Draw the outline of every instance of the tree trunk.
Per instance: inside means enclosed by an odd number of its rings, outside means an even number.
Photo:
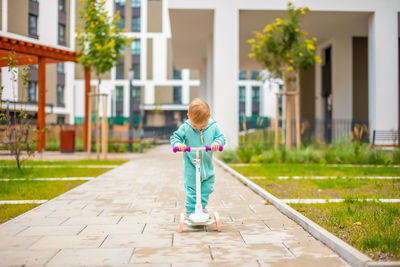
[[[96,105],[96,156],[99,161],[100,158],[100,134],[99,115],[99,98],[98,94],[100,93],[100,88],[101,80],[98,74],[97,79],[98,77],[98,83],[97,92],[95,97]]]

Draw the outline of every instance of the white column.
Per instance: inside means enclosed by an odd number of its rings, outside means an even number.
[[[147,78],[147,64],[149,64],[147,61],[147,45],[148,39],[144,37],[141,38],[141,43],[140,68],[141,75],[140,76],[140,80],[145,81]]]
[[[233,148],[238,146],[238,133],[239,127],[238,122],[239,118],[238,109],[238,76],[239,64],[238,60],[239,54],[239,47],[238,43],[239,39],[238,14],[238,10],[234,7],[228,6],[222,7],[216,7],[214,14],[214,28],[213,51],[213,89],[213,115],[226,137],[228,147]]]
[[[204,67],[200,69],[200,77],[199,94],[199,98],[202,99],[206,99],[206,95],[207,79],[207,70],[206,63],[204,63]]]
[[[213,73],[214,67],[214,59],[213,54],[214,56],[213,45],[213,40],[211,35],[208,40],[207,47],[206,72],[206,82],[204,94],[204,98],[201,99],[203,99],[209,103],[210,107],[213,107],[213,90],[214,86],[213,82],[214,72]]]
[[[369,76],[369,119],[371,135],[374,129],[383,130],[398,129],[398,111],[399,107],[398,98],[398,72],[399,68],[398,55],[398,18],[397,11],[389,8],[383,8],[378,10],[369,17],[369,35],[368,44],[369,64],[368,68]]]
[[[188,83],[186,82],[187,83],[183,83],[182,88],[182,104],[189,104],[190,100],[190,87]]]
[[[352,80],[353,76],[352,71],[352,36],[346,36],[344,37],[334,37],[333,41],[332,52],[332,96],[333,102],[332,109],[332,119],[352,119],[352,91],[353,93],[352,84]]]
[[[155,91],[154,84],[152,84],[146,83],[144,87],[145,92],[144,97],[144,104],[149,105],[154,104],[155,102]]]
[[[8,0],[2,0],[2,30],[3,32],[7,32],[8,30]]]

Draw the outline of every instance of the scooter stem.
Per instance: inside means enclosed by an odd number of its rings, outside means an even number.
[[[196,153],[195,165],[196,171],[196,200],[195,213],[202,213],[201,194],[201,174],[200,167],[201,169],[200,163],[201,165],[200,158],[200,150],[198,149],[197,148]]]

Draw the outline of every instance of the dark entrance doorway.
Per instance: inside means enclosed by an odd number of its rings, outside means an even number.
[[[324,125],[324,135],[326,142],[331,143],[332,139],[332,73],[331,50],[331,46],[324,50],[324,59],[325,57],[324,63],[322,67],[322,92],[324,115],[323,123]]]

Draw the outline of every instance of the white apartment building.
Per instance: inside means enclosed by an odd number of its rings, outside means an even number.
[[[368,122],[371,134],[375,130],[384,130],[399,129],[399,22],[400,0],[293,0],[294,6],[307,6],[310,10],[304,18],[302,27],[310,36],[318,38],[318,53],[322,58],[323,62],[314,66],[302,74],[300,93],[301,118],[332,120],[363,120]],[[270,24],[287,9],[287,1],[242,0],[168,0],[168,8],[171,25],[173,58],[176,68],[200,69],[200,93],[211,104],[214,116],[227,136],[231,146],[238,145],[238,131],[239,93],[236,89],[241,82],[235,74],[240,70],[262,69],[260,65],[247,57],[251,46],[245,42],[253,36],[253,30],[262,31],[266,24]]]
[[[127,30],[126,35],[135,39],[130,46],[126,46],[123,52],[124,56],[116,67],[102,77],[101,92],[109,95],[108,112],[107,116],[116,124],[128,123],[130,111],[134,113],[134,121],[137,125],[141,107],[144,111],[144,126],[156,126],[175,125],[186,118],[188,105],[194,97],[204,97],[204,86],[200,85],[199,69],[189,67],[179,69],[174,61],[172,49],[170,21],[168,9],[168,4],[166,0],[109,0],[105,6],[111,15],[119,11],[121,18],[120,27]],[[265,105],[270,98],[269,94],[273,94],[273,89],[256,79],[258,72],[252,70],[243,72],[236,71],[233,75],[240,80],[236,87],[236,91],[241,91],[241,108],[240,113],[249,117],[270,116],[275,108],[270,105]],[[74,111],[75,123],[82,123],[84,116],[84,79],[82,69],[78,64],[76,68],[74,87]],[[134,77],[132,81],[133,91],[130,95],[130,87],[129,72],[134,69]],[[92,75],[91,86],[93,87],[97,85],[96,77]],[[196,58],[198,52],[194,51],[187,59]],[[133,97],[133,106],[130,108],[130,97]],[[230,100],[230,94],[223,101]],[[239,103],[239,99],[235,100]]]
[[[70,37],[74,35],[74,27],[72,23],[74,17],[75,5],[75,0],[0,0],[0,36],[44,46],[74,52],[74,40]],[[73,121],[73,96],[74,86],[74,63],[70,62],[64,63],[50,63],[46,64],[46,123],[61,123]],[[3,101],[17,102],[18,107],[22,104],[30,111],[34,113],[38,110],[37,104],[38,100],[38,72],[37,65],[32,65],[30,71],[31,75],[27,90],[23,90],[22,82],[18,82],[13,85],[7,67],[2,67],[0,76],[1,84],[4,88],[2,99]],[[19,74],[23,67],[17,67]],[[4,51],[3,56],[9,53]]]

